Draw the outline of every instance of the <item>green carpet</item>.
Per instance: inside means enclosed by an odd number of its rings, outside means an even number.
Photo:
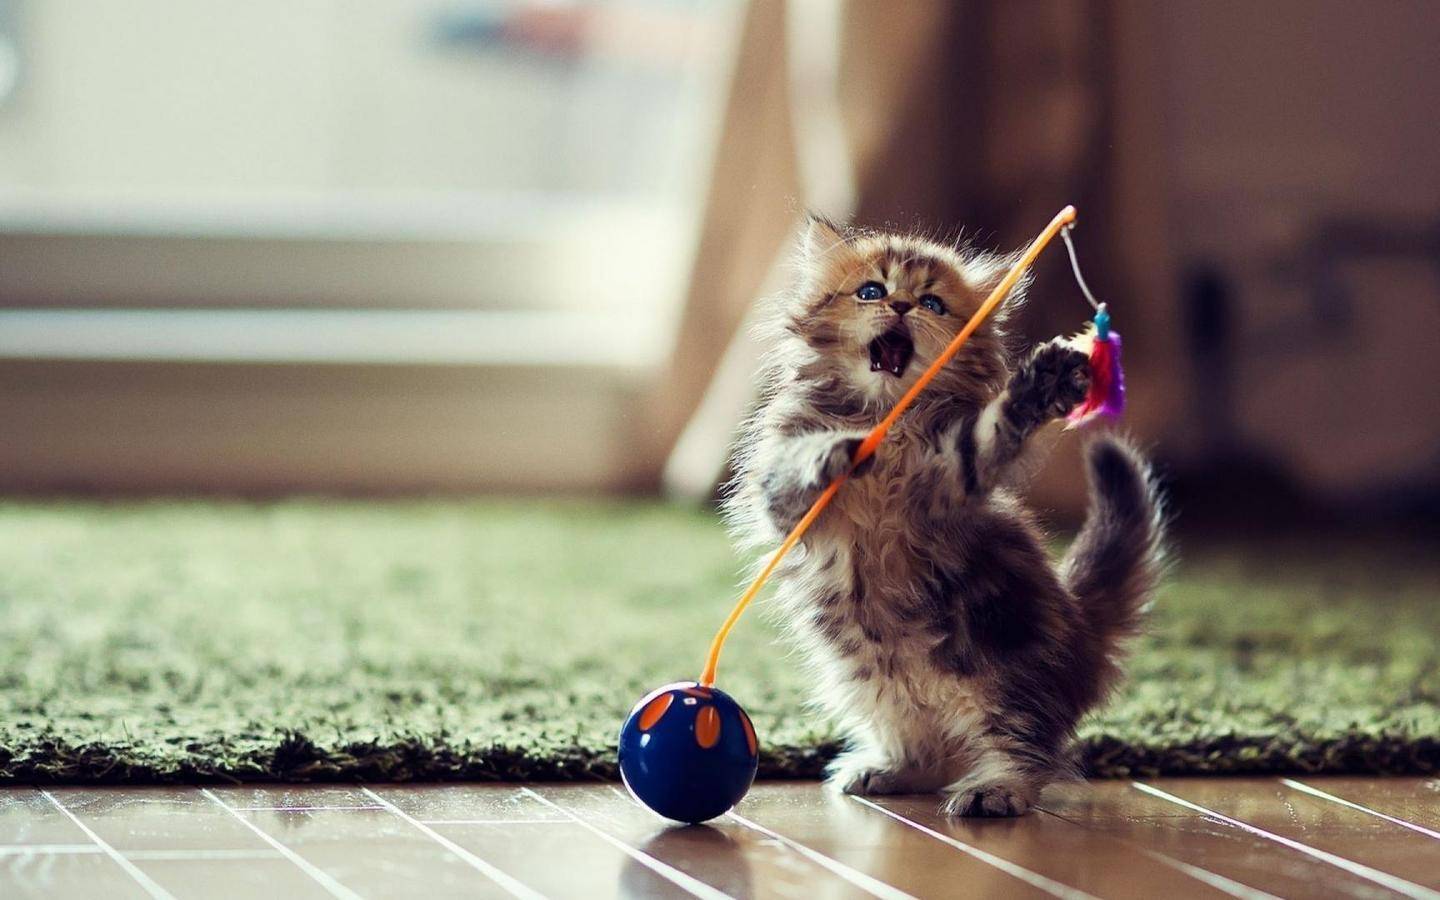
[[[582,778],[612,776],[614,731],[632,702],[650,687],[696,675],[705,645],[732,600],[739,566],[713,516],[649,504],[484,501],[197,503],[0,503],[0,780],[127,782],[230,779]],[[1440,564],[1422,548],[1273,541],[1245,552],[1190,549],[1165,592],[1121,696],[1083,728],[1085,758],[1093,774],[1325,771],[1426,773],[1440,770]],[[745,619],[725,656],[720,682],[749,708],[761,733],[765,775],[814,775],[836,748],[832,737],[803,706],[804,681],[762,616]]]

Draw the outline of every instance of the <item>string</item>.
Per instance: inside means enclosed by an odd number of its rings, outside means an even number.
[[[872,456],[893,425],[946,364],[954,357],[978,328],[1001,303],[1038,256],[1060,231],[1073,224],[1077,215],[1073,206],[1065,206],[1035,239],[942,353],[933,361],[878,425],[867,435],[853,457],[850,470],[838,476],[829,484],[787,536],[737,602],[712,640],[699,682],[706,687],[714,685],[720,655],[726,640],[737,621],[763,587],[778,564],[802,537],[835,496],[857,466]]]
[[[1081,272],[1074,243],[1071,234],[1075,225],[1071,224],[1063,228],[1061,235],[1066,247],[1074,276],[1085,298],[1097,312],[1101,310],[1104,304],[1097,301],[1088,286]]]

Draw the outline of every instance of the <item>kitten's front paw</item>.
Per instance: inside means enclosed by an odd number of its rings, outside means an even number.
[[[941,806],[941,810],[946,816],[965,817],[1012,817],[1025,814],[1030,808],[1031,800],[1028,792],[1018,786],[1001,782],[958,791],[951,793]]]
[[[840,475],[850,471],[855,453],[863,442],[863,438],[852,437],[838,440],[832,445],[822,465],[822,476],[826,485]],[[873,455],[855,469],[853,475],[857,477],[866,474],[873,465],[875,457]]]
[[[1037,348],[1016,373],[1010,384],[1010,414],[1016,424],[1037,427],[1069,413],[1084,397],[1089,387],[1090,377],[1088,356],[1070,346],[1060,339],[1055,339]]]
[[[1037,384],[1046,406],[1046,411],[1052,419],[1067,415],[1085,396],[1090,384],[1089,358],[1087,354],[1077,350],[1057,338],[1043,346],[1037,351],[1033,361]]]

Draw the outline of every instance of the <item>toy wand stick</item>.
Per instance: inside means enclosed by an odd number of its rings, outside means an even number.
[[[804,535],[858,465],[873,456],[893,425],[946,364],[954,357],[983,322],[1002,302],[1025,272],[1056,235],[1076,221],[1076,209],[1066,205],[1036,238],[942,353],[931,363],[885,417],[867,436],[856,451],[849,471],[838,476],[830,483],[788,535],[738,601],[712,641],[699,682],[706,687],[713,687],[723,645],[737,621],[765,584],[780,561]]]

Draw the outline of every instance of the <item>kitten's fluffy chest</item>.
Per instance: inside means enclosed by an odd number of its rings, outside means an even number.
[[[835,499],[822,532],[825,537],[851,544],[853,558],[863,574],[870,573],[877,587],[892,587],[909,580],[919,562],[913,550],[926,539],[917,525],[915,502],[918,475],[924,468],[921,457],[928,452],[910,432],[896,429],[878,449],[877,459],[868,474],[848,480]]]
[[[913,456],[925,450],[907,434],[898,431],[881,448],[879,458],[869,473],[849,480],[805,541],[806,552],[785,574],[782,593],[790,603],[815,610],[811,621],[817,633],[853,656],[857,644],[887,646],[887,655],[901,649],[928,653],[936,639],[936,621],[926,575],[933,575],[934,554],[920,555],[926,536],[913,507],[914,475],[920,464]]]
[[[847,482],[805,541],[806,551],[784,575],[779,595],[792,612],[790,621],[808,648],[812,659],[827,675],[831,706],[873,721],[886,720],[889,731],[919,745],[935,736],[909,733],[931,713],[963,718],[967,729],[978,712],[974,686],[964,679],[939,678],[936,650],[952,638],[957,622],[934,592],[937,563],[955,577],[960,563],[943,559],[943,549],[930,546],[934,510],[922,512],[917,504],[929,499],[926,478],[953,477],[919,436],[898,428],[880,448],[880,457],[870,472]],[[935,491],[935,503],[946,503],[949,492]],[[966,515],[964,507],[954,506],[946,515]]]

